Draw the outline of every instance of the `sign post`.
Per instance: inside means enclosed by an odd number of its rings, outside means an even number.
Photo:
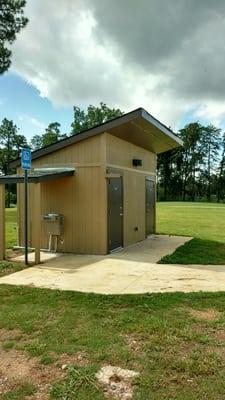
[[[21,152],[21,167],[24,171],[24,237],[25,257],[25,264],[28,265],[28,172],[31,168],[31,150],[28,148],[23,148]]]

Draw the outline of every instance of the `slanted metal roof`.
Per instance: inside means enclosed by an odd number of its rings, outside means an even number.
[[[32,152],[32,160],[34,160],[71,145],[96,135],[106,132],[110,133],[125,140],[144,148],[157,154],[167,151],[180,146],[184,143],[167,127],[142,108],[139,108],[135,110],[94,127],[64,139],[40,149]],[[11,163],[11,167],[18,167],[20,164],[20,158],[19,158]]]
[[[49,180],[57,179],[67,177],[73,176],[75,172],[75,168],[38,168],[40,169],[36,169],[30,170],[32,171],[28,173],[28,182],[31,183],[37,183]],[[0,184],[21,183],[25,182],[24,181],[24,175],[22,174],[13,174],[11,175],[0,175]]]

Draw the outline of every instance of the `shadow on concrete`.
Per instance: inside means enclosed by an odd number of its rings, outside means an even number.
[[[39,268],[63,271],[66,273],[74,273],[78,270],[92,265],[96,267],[97,263],[99,268],[104,268],[108,264],[113,265],[115,261],[124,261],[128,263],[143,263],[148,264],[150,269],[152,263],[157,263],[160,259],[166,255],[171,254],[180,246],[192,238],[186,237],[162,235],[153,235],[144,240],[128,247],[104,256],[98,255],[82,255],[70,253],[65,253],[59,257],[44,261],[42,264],[38,265]]]

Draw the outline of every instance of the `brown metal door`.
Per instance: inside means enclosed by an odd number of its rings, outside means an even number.
[[[155,184],[153,181],[146,179],[146,236],[147,236],[155,232]]]
[[[123,246],[123,205],[122,182],[122,178],[113,178],[108,180],[108,248],[109,252]]]

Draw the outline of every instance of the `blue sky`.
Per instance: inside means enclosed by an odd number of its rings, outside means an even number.
[[[3,118],[12,119],[16,125],[20,128],[20,133],[24,135],[29,139],[36,134],[41,134],[50,122],[58,121],[61,125],[61,129],[62,133],[70,131],[70,126],[72,121],[73,115],[72,107],[56,107],[47,99],[41,97],[37,89],[15,74],[11,73],[6,73],[0,77],[0,122]]]

